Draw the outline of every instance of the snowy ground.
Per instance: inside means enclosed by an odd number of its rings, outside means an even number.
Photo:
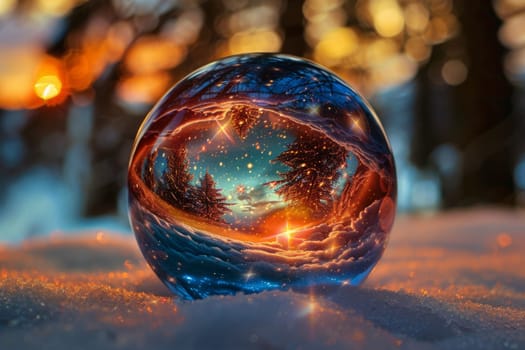
[[[211,298],[201,301],[180,303],[174,300],[145,265],[132,237],[95,232],[73,237],[57,235],[23,243],[17,246],[0,246],[0,349],[137,349],[150,347],[156,349],[318,349],[326,348],[423,349],[525,349],[525,213],[486,209],[478,209],[426,217],[401,217],[397,221],[384,257],[361,288],[347,287],[332,291],[269,292],[257,295]]]

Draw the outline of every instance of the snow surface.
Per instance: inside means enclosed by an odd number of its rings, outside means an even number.
[[[362,287],[343,287],[332,290],[309,290],[217,297],[191,302],[180,302],[173,298],[145,264],[132,237],[100,232],[87,232],[81,236],[59,235],[27,241],[19,245],[0,245],[0,349],[186,349],[390,349],[525,349],[525,212],[493,209],[474,209],[467,211],[443,213],[432,216],[407,216],[398,218],[384,256]]]

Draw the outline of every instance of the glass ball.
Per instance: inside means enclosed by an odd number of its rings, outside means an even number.
[[[394,160],[387,138],[378,118],[364,99],[334,74],[309,61],[285,55],[269,54],[247,54],[220,59],[193,72],[169,90],[146,117],[137,135],[130,160],[128,178],[130,220],[142,253],[158,277],[176,294],[184,299],[200,299],[208,296],[337,285],[358,285],[366,278],[383,253],[396,211],[396,178]]]

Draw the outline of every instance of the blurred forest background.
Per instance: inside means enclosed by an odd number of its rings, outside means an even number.
[[[211,0],[0,0],[0,241],[15,241],[57,230],[78,230],[94,227],[127,231],[127,208],[125,188],[128,159],[135,134],[146,113],[171,85],[198,67],[220,57],[247,52],[281,52],[309,58],[333,70],[370,100],[386,128],[396,156],[399,185],[399,209],[406,212],[425,212],[476,205],[525,206],[525,15],[525,0]]]

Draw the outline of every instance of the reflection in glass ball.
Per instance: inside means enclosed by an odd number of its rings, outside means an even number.
[[[308,61],[284,55],[250,54],[225,58],[200,68],[173,87],[146,117],[136,138],[128,173],[130,220],[143,254],[154,271],[173,292],[185,299],[197,299],[216,294],[252,293],[266,290],[325,285],[356,285],[363,281],[382,255],[395,215],[396,183],[394,161],[386,136],[375,114],[360,96],[333,74]]]

